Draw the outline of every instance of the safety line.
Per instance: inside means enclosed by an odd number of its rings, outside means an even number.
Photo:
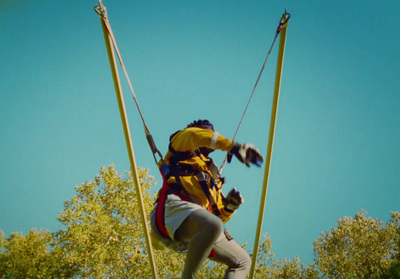
[[[281,18],[278,26],[272,43],[262,67],[259,74],[249,99],[237,127],[234,135],[232,139],[232,141],[234,141],[237,135],[249,106],[262,74],[267,62],[274,45],[276,40],[280,33],[284,24],[289,20],[290,16],[285,9],[285,13],[283,14]],[[221,174],[225,166],[227,160],[228,154],[227,154],[224,159],[221,165],[219,170],[219,174]]]

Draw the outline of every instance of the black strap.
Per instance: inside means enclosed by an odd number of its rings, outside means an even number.
[[[169,151],[173,154],[169,160],[171,166],[178,164],[181,161],[187,160],[195,157],[200,156],[201,152],[199,149],[197,149],[193,151],[179,152],[172,148],[171,141],[174,136],[181,131],[179,130],[171,135],[170,138]]]
[[[194,151],[179,152],[174,150],[171,145],[171,142],[169,145],[169,149],[173,154],[169,159],[170,166],[176,165],[177,164],[181,161],[187,160],[195,157],[200,156],[201,153],[199,149],[198,149]]]
[[[221,214],[213,197],[210,192],[214,184],[214,178],[206,173],[199,170],[195,170],[192,166],[185,164],[179,164],[179,162],[200,156],[202,150],[198,149],[193,151],[181,152],[174,150],[171,144],[172,139],[179,131],[178,131],[173,134],[170,137],[169,151],[173,154],[169,159],[169,163],[170,173],[166,179],[172,176],[176,177],[175,178],[177,187],[184,191],[184,189],[180,180],[180,176],[196,176],[203,191],[210,205],[213,212],[217,217],[221,217]],[[207,167],[209,167],[214,163],[210,157],[210,161],[206,162]]]
[[[167,194],[178,191],[182,192],[191,200],[190,196],[185,192],[184,188],[180,179],[181,176],[196,176],[201,187],[211,207],[213,212],[217,217],[221,217],[221,214],[213,197],[210,192],[214,183],[214,179],[208,174],[199,170],[195,170],[189,165],[180,164],[175,166],[171,168],[171,171],[169,177],[174,176],[176,183],[170,183],[171,191]]]
[[[210,185],[212,185],[212,179],[210,176],[210,181],[207,180],[205,176],[209,176],[206,173],[202,172],[201,172],[197,175],[199,182],[199,183],[204,193],[208,200],[210,205],[213,212],[217,217],[221,217],[221,214],[213,197],[210,192]]]
[[[184,176],[191,176],[195,175],[200,171],[198,170],[194,170],[192,166],[184,164],[176,164],[169,167],[169,171],[167,175],[165,175],[166,180],[167,180],[171,177]]]

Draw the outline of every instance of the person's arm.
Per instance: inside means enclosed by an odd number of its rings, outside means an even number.
[[[224,151],[229,151],[234,146],[234,142],[211,130],[194,127],[190,127],[192,128],[187,128],[179,132],[172,138],[171,142],[171,146],[175,151],[180,152],[193,151],[199,148],[205,147],[212,149],[218,149]]]
[[[242,144],[236,143],[226,138],[211,130],[194,127],[190,127],[179,132],[171,139],[171,147],[177,152],[183,152],[192,151],[203,147],[213,149],[218,149],[224,151],[229,151],[228,158],[228,163],[230,163],[233,155],[241,162],[249,167],[251,163],[259,167],[260,167],[263,161],[263,157],[259,153],[258,149],[253,144]]]

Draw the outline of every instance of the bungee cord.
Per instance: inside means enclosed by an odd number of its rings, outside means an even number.
[[[285,9],[285,13],[284,13],[281,18],[278,26],[272,43],[265,59],[261,69],[254,86],[251,94],[245,108],[240,120],[233,137],[232,140],[233,141],[235,140],[242,123],[249,106],[260,79],[265,67],[271,52],[274,46],[275,42],[281,31],[284,24],[289,21],[290,15]],[[219,174],[221,174],[225,166],[228,157],[228,153],[224,159],[221,165],[219,170]]]
[[[128,83],[134,101],[136,105],[143,124],[147,140],[152,151],[155,162],[158,163],[156,156],[157,153],[162,161],[163,158],[161,152],[157,148],[153,138],[147,126],[141,109],[135,93],[128,74],[124,64],[115,39],[111,26],[108,20],[107,11],[105,6],[103,5],[101,0],[99,0],[99,5],[94,7],[95,12],[99,15],[107,30],[120,63]]]

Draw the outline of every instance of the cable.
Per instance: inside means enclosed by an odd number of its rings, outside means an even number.
[[[111,26],[109,23],[105,6],[101,4],[103,3],[99,0],[99,5],[94,8],[96,12],[101,18],[105,25],[112,42],[120,63],[123,70],[129,86],[133,98],[136,105],[143,124],[146,136],[148,142],[154,158],[157,165],[158,161],[155,154],[159,155],[162,161],[163,157],[161,153],[157,148],[153,138],[147,126],[142,112],[138,101],[133,88],[128,74],[124,64],[116,42]]]
[[[284,24],[289,20],[290,16],[290,15],[285,9],[285,13],[282,16],[278,26],[272,43],[267,55],[254,86],[251,94],[244,111],[242,115],[232,140],[233,141],[234,141],[237,135],[243,120],[251,101],[258,84],[269,57],[270,54],[272,50],[276,40],[280,33]],[[227,160],[228,154],[227,154],[221,165],[219,172],[221,174],[225,166]]]

